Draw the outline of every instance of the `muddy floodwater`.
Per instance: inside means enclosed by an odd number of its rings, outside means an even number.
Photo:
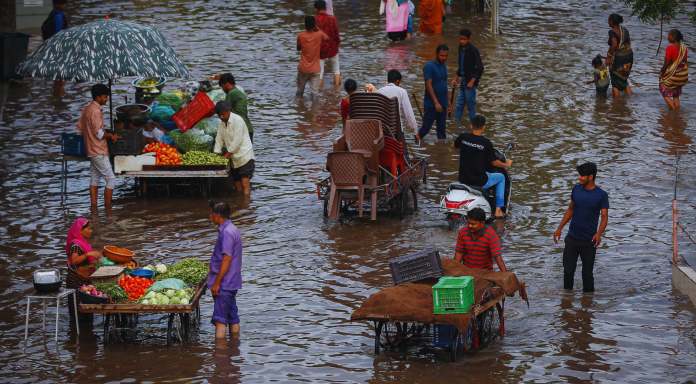
[[[157,26],[198,80],[230,70],[248,95],[257,161],[250,200],[217,183],[212,198],[185,187],[143,198],[135,196],[133,180],[118,179],[113,211],[90,212],[88,163],[70,163],[66,199],[60,197],[60,132],[73,131],[93,83],[67,83],[62,97],[52,91],[52,82],[33,79],[11,82],[0,126],[0,382],[360,382],[479,383],[560,382],[685,383],[696,378],[696,311],[689,301],[671,286],[671,208],[676,152],[681,150],[680,220],[695,231],[693,143],[696,100],[694,83],[685,85],[681,110],[669,112],[656,87],[666,41],[656,57],[660,26],[644,26],[634,18],[626,18],[635,54],[631,97],[596,101],[591,80],[591,58],[607,51],[607,17],[611,12],[631,13],[614,1],[506,0],[501,7],[501,36],[490,35],[488,14],[467,13],[456,0],[439,36],[419,36],[401,43],[388,42],[377,2],[333,1],[341,33],[340,63],[343,77],[383,86],[387,69],[400,69],[404,88],[423,97],[422,67],[433,58],[435,47],[443,41],[455,50],[459,28],[469,27],[486,67],[478,95],[478,110],[489,118],[486,134],[498,147],[515,140],[511,217],[495,226],[502,240],[506,266],[528,285],[530,308],[517,297],[506,300],[505,336],[475,355],[450,364],[449,353],[424,343],[374,356],[372,324],[347,320],[366,297],[392,284],[387,260],[434,246],[445,256],[452,255],[456,239],[436,211],[446,185],[457,178],[458,156],[448,145],[461,130],[453,120],[448,120],[448,141],[435,141],[433,132],[415,152],[428,160],[428,182],[419,190],[420,211],[400,222],[397,216],[380,215],[378,222],[350,215],[336,223],[324,218],[314,183],[324,177],[326,154],[340,131],[339,103],[346,94],[327,77],[319,101],[295,98],[296,40],[304,15],[314,13],[310,1],[138,1],[113,2],[74,0],[67,5],[72,26],[109,17]],[[34,292],[29,279],[35,268],[66,268],[65,241],[69,226],[79,216],[94,220],[93,248],[113,244],[135,251],[141,263],[174,263],[185,256],[209,260],[217,234],[208,217],[209,199],[229,201],[244,240],[243,287],[238,296],[242,334],[240,340],[215,348],[210,294],[201,303],[203,324],[188,343],[166,348],[164,316],[143,315],[136,341],[102,347],[101,315],[77,337],[63,302],[58,345],[53,340],[53,319],[42,337],[38,307],[30,315],[29,341],[24,349],[25,295]],[[562,291],[562,248],[551,239],[569,201],[577,163],[590,160],[599,164],[598,185],[610,194],[610,219],[595,265],[596,293],[583,295],[578,270],[575,292]],[[115,86],[114,105],[133,95],[132,79],[118,79]],[[693,42],[694,28],[681,19],[671,23]],[[171,78],[165,90],[178,88],[184,80]],[[681,253],[695,251],[680,235]],[[456,63],[450,55],[449,78],[454,77]],[[41,42],[33,37],[31,50]]]

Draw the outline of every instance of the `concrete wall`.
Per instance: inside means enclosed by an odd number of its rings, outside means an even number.
[[[696,305],[696,271],[687,265],[679,266],[672,264],[672,280],[673,286],[679,290],[683,294],[689,297],[693,305]]]
[[[40,28],[43,23],[46,19],[53,8],[52,0],[29,0],[30,3],[37,2],[41,2],[43,6],[25,6],[25,0],[8,0],[11,1],[16,1],[16,29],[27,29]]]

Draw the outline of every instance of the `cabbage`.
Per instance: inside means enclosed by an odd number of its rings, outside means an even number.
[[[212,136],[206,134],[202,131],[198,129],[191,129],[177,138],[174,142],[181,153],[186,153],[192,151],[212,152],[214,148],[215,140]]]
[[[156,267],[157,274],[158,273],[162,273],[160,274],[166,273],[167,269],[166,265],[162,264],[158,264]]]
[[[148,265],[143,268],[143,269],[152,270],[150,271],[155,271],[155,267],[151,265]]]
[[[170,299],[169,304],[175,305],[180,304],[180,299],[178,297],[174,297]]]
[[[176,291],[174,290],[167,290],[165,294],[166,294],[167,297],[171,299],[172,298],[176,295]]]
[[[141,304],[144,305],[149,305],[149,301],[146,299],[145,299],[141,301]]]
[[[169,304],[169,298],[165,296],[163,296],[163,297],[159,299],[159,304],[165,305]]]
[[[149,291],[145,297],[147,299],[151,299],[156,297],[157,295],[157,293],[153,291]]]
[[[188,305],[189,304],[189,300],[188,298],[184,298],[180,300],[180,304],[184,305]]]
[[[208,92],[207,94],[213,103],[217,103],[219,101],[224,101],[226,98],[226,94],[223,90],[219,89]]]
[[[181,299],[187,296],[187,292],[182,289],[178,291],[177,290],[176,296],[180,299]]]
[[[156,293],[156,294],[155,298],[159,301],[162,297],[166,297],[167,296],[161,293]]]
[[[194,128],[202,131],[203,133],[212,137],[215,139],[217,135],[218,128],[221,122],[218,116],[214,116],[209,118],[205,118],[199,121],[194,127]]]

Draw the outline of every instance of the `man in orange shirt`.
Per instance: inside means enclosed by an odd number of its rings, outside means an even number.
[[[305,32],[298,34],[297,41],[297,50],[301,52],[301,59],[298,66],[297,85],[297,89],[296,96],[302,96],[306,85],[309,81],[310,93],[311,98],[316,98],[319,90],[320,76],[321,69],[320,62],[320,50],[322,41],[330,41],[329,36],[316,27],[316,20],[314,16],[305,16]]]

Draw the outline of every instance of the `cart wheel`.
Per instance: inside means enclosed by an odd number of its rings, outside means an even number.
[[[401,204],[400,205],[400,220],[404,220],[406,215],[412,213],[408,206],[413,206],[413,193],[410,186],[406,186],[400,195]]]
[[[113,335],[113,331],[114,327],[111,323],[112,319],[112,315],[110,313],[106,313],[104,317],[103,345],[106,347],[110,344],[112,335]]]
[[[323,215],[325,218],[328,217],[328,200],[324,200],[323,203]]]
[[[447,219],[448,229],[450,231],[457,231],[459,228],[459,220],[457,219],[449,218],[451,219]]]
[[[175,314],[169,314],[168,324],[167,333],[167,348],[171,347],[172,343],[174,329],[173,323]]]
[[[496,304],[496,308],[490,308],[482,314],[481,327],[481,338],[482,342],[488,343],[500,334],[501,328],[501,316],[499,315],[499,311]]]
[[[459,347],[461,343],[462,345],[462,339],[461,335],[458,330],[455,329],[452,340],[453,340],[451,348],[451,362],[454,363],[456,362],[458,351],[459,353]]]
[[[375,325],[375,342],[374,340],[375,355],[379,355],[380,353],[380,341],[381,333],[384,323],[385,322],[376,322]]]
[[[474,320],[467,329],[466,333],[462,341],[462,335],[459,335],[459,339],[457,341],[462,343],[462,345],[468,353],[472,354],[477,345],[477,336],[475,320]]]
[[[189,330],[189,326],[188,317],[187,319],[188,314],[181,313],[183,314],[179,314],[179,318],[181,326],[181,332],[183,333],[183,337],[185,341],[188,341]]]
[[[381,322],[382,324],[380,335],[377,339],[379,343],[381,348],[387,348],[391,349],[396,347],[403,342],[404,335],[403,335],[401,323],[395,322]]]

